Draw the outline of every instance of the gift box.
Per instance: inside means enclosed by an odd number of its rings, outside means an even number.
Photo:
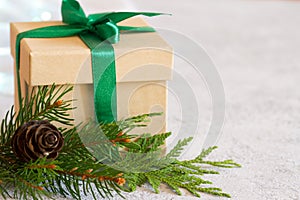
[[[141,33],[121,33],[119,42],[113,45],[115,55],[116,77],[117,111],[117,119],[123,119],[131,116],[154,112],[162,112],[163,115],[153,118],[148,127],[135,130],[135,132],[145,132],[156,133],[164,131],[166,127],[167,89],[167,81],[172,78],[172,74],[173,56],[172,49],[157,32],[145,32]],[[77,99],[71,103],[76,109],[70,112],[76,123],[84,122],[95,117],[94,111],[93,92],[93,81],[91,63],[91,54],[90,50],[78,36],[61,38],[26,38],[21,41],[20,52],[20,75],[22,95],[27,94],[35,87],[43,85],[50,85],[54,84],[61,85],[69,84],[74,85],[74,90],[64,99]],[[41,27],[64,24],[61,22],[21,22],[17,23],[11,23],[11,52],[14,59],[16,55],[15,45],[17,34],[29,30]],[[134,17],[123,21],[118,24],[128,26],[147,26],[146,22],[141,18]],[[15,82],[15,106],[18,111],[19,105],[16,79]]]

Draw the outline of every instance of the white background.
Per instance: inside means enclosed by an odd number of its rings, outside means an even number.
[[[236,199],[300,199],[300,88],[300,1],[281,1],[203,0],[142,1],[90,0],[81,2],[87,13],[109,11],[113,10],[150,11],[172,13],[173,17],[161,17],[147,20],[155,27],[165,28],[184,34],[203,46],[216,64],[224,84],[226,96],[226,120],[221,137],[217,144],[220,148],[209,158],[214,159],[224,159],[231,158],[243,165],[242,169],[221,169],[221,175],[208,177]],[[9,44],[8,21],[54,20],[59,19],[60,1],[24,0],[0,0],[0,117],[13,103],[13,95],[12,60],[9,55]],[[173,195],[166,191],[158,196],[151,191],[141,191],[128,195],[128,199],[192,199],[192,196],[178,197]],[[206,130],[211,110],[208,103],[202,110],[202,131]],[[191,154],[197,154],[200,149],[190,148]],[[204,199],[220,199],[207,195],[203,195]],[[208,95],[204,95],[203,106],[207,101]],[[178,123],[173,115],[171,122]],[[177,65],[181,64],[179,59]]]

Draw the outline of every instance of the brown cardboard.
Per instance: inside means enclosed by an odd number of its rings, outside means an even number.
[[[166,112],[166,101],[167,97],[166,80],[172,79],[172,71],[173,59],[172,48],[155,32],[139,33],[121,34],[119,43],[113,45],[115,51],[116,63],[117,96],[118,118],[120,119],[134,115],[152,112]],[[72,114],[78,122],[93,118],[93,103],[91,62],[90,49],[81,41],[79,37],[74,37],[61,38],[31,39],[25,39],[21,40],[20,70],[22,85],[22,95],[33,87],[38,85],[65,84],[70,84],[75,85],[73,94],[65,99],[78,99],[74,104],[77,108]],[[40,27],[54,25],[63,24],[60,22],[35,22],[23,23],[11,23],[11,53],[15,58],[15,41],[16,35],[20,32]],[[165,113],[163,116],[154,118],[149,128],[142,131],[149,131],[153,133],[165,130]],[[133,18],[122,22],[121,25],[140,26],[148,25],[140,18]]]

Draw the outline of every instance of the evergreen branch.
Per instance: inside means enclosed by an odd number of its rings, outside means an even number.
[[[231,160],[217,161],[206,161],[202,159],[206,158],[213,150],[217,149],[217,146],[212,146],[214,147],[210,147],[207,149],[202,150],[202,151],[199,156],[198,156],[194,159],[182,162],[186,164],[191,163],[205,164],[213,166],[226,168],[241,167],[241,165]]]
[[[136,139],[135,140],[137,144],[141,147],[139,151],[138,152],[143,153],[154,152],[154,151],[158,151],[160,147],[164,144],[165,144],[166,139],[171,135],[171,132],[166,132],[168,133],[163,133],[154,135],[152,136],[149,134],[144,134],[140,137]],[[132,150],[134,151],[132,152],[137,152],[137,151]]]
[[[50,194],[46,191],[44,189],[40,184],[41,184],[40,180],[35,177],[36,174],[34,173],[30,173],[32,174],[21,174],[23,175],[16,174],[15,176],[15,180],[13,184],[14,188],[15,188],[14,191],[13,197],[16,199],[37,199],[41,199],[46,196],[50,198]]]
[[[122,130],[127,133],[131,132],[134,128],[140,127],[144,127],[148,125],[146,124],[150,122],[152,117],[159,116],[163,114],[161,113],[148,113],[150,114],[145,114],[131,117],[124,120],[122,120],[116,123],[120,128]]]
[[[166,157],[169,158],[176,158],[180,156],[184,146],[188,145],[188,143],[194,138],[190,137],[188,138],[186,138],[182,140],[179,140],[175,147],[168,153]]]
[[[211,153],[213,153],[211,152],[218,148],[217,146],[213,146],[206,149],[203,149],[201,153],[200,152],[199,156],[198,156],[193,160],[201,160],[205,158]]]
[[[13,197],[10,195],[8,190],[6,189],[9,188],[9,184],[6,183],[13,181],[14,181],[13,177],[11,177],[11,175],[10,171],[5,168],[6,167],[0,166],[0,194],[4,200],[5,199],[8,197],[11,198]]]
[[[14,133],[14,132],[17,128],[20,123],[18,123],[20,120],[20,115],[15,116],[17,115],[14,112],[14,106],[11,107],[11,108],[6,114],[4,118],[1,123],[1,127],[0,134],[1,134],[0,147],[2,147],[7,144],[7,141],[9,141],[11,137],[12,133]],[[15,121],[13,120],[16,116],[16,120]]]
[[[228,168],[241,167],[241,165],[231,160],[226,160],[222,161],[203,161],[198,163],[205,164],[206,164],[218,167]]]
[[[13,134],[19,126],[31,120],[39,120],[44,119],[50,121],[55,121],[67,125],[71,125],[73,119],[69,118],[68,111],[74,109],[69,106],[71,101],[62,101],[61,98],[68,93],[72,91],[72,87],[61,86],[57,87],[54,83],[52,86],[39,86],[33,89],[30,97],[23,100],[22,107],[19,108],[19,112],[15,113],[13,105],[11,108],[6,114],[4,119],[2,120],[0,133],[1,135],[0,146],[10,146],[10,140]]]
[[[208,161],[203,159],[217,147],[203,150],[201,154],[193,160],[181,161],[177,159],[183,149],[193,138],[188,138],[181,141],[165,156],[162,155],[164,142],[172,133],[164,133],[156,135],[145,134],[141,136],[128,134],[137,127],[145,127],[152,117],[162,114],[158,113],[145,114],[106,124],[96,124],[91,122],[81,126],[66,128],[59,128],[64,137],[64,146],[58,158],[54,161],[43,158],[33,162],[25,163],[20,162],[12,152],[10,141],[13,134],[23,124],[31,120],[47,120],[71,125],[72,121],[68,116],[68,112],[71,108],[71,101],[62,101],[63,96],[72,90],[72,87],[57,86],[53,85],[34,88],[30,97],[24,99],[23,104],[18,113],[14,113],[13,106],[1,122],[0,139],[0,195],[4,198],[11,197],[6,188],[14,187],[14,192],[12,197],[22,199],[42,199],[45,195],[49,197],[53,194],[59,194],[66,197],[70,196],[75,199],[82,199],[83,195],[91,194],[95,200],[99,194],[103,198],[113,196],[113,191],[122,196],[121,191],[134,191],[140,185],[148,182],[158,194],[161,183],[167,185],[180,195],[182,189],[186,189],[196,196],[200,196],[200,192],[221,196],[229,197],[229,195],[214,187],[207,187],[211,182],[203,179],[202,176],[206,174],[218,174],[217,171],[202,168],[202,165],[210,165],[214,167],[241,167],[231,160],[217,161]]]
[[[58,122],[62,124],[71,125],[73,119],[69,118],[67,111],[74,109],[70,107],[70,102],[73,100],[62,101],[62,97],[66,95],[67,93],[71,92],[73,88],[69,86],[57,86],[54,84],[51,86],[40,86],[32,89],[30,100],[27,106],[26,103],[28,101],[25,101],[25,106],[24,106],[26,110],[21,113],[28,113],[28,118],[24,121],[37,120],[46,119],[49,121],[54,121]]]
[[[222,192],[221,188],[211,187],[207,187],[206,184],[212,184],[212,182],[202,179],[201,176],[208,174],[218,174],[220,173],[214,170],[209,170],[202,168],[201,164],[208,164],[217,167],[224,167],[228,168],[237,167],[241,166],[231,160],[219,161],[205,161],[202,159],[206,157],[217,147],[212,147],[202,151],[199,156],[192,160],[185,161],[181,161],[176,159],[168,165],[160,169],[143,173],[131,173],[125,176],[128,182],[127,185],[127,190],[134,191],[136,187],[141,185],[147,182],[152,186],[156,193],[159,193],[159,186],[162,184],[166,184],[172,189],[179,195],[183,194],[180,189],[185,189],[190,192],[195,196],[200,197],[200,193],[204,193],[231,198],[229,194]],[[178,157],[183,146],[187,145],[191,138],[187,138],[186,140],[180,141],[178,143],[170,152],[169,154],[165,156],[166,158],[171,157]]]

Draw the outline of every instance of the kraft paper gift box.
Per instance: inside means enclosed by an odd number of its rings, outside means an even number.
[[[161,38],[157,32],[145,32],[143,33],[125,33],[120,35],[120,40],[117,44],[113,44],[115,53],[116,71],[117,109],[117,119],[123,119],[131,116],[154,112],[164,112],[161,116],[153,117],[148,127],[135,130],[135,132],[148,132],[153,134],[165,131],[166,126],[167,90],[167,81],[172,78],[172,73],[173,57],[172,48]],[[94,111],[92,77],[91,59],[90,50],[77,35],[72,37],[39,39],[41,38],[24,39],[21,41],[20,58],[20,71],[22,96],[38,86],[55,84],[60,85],[69,84],[74,85],[74,90],[64,98],[67,99],[77,99],[71,103],[76,109],[70,112],[76,123],[84,122],[94,117]],[[11,53],[15,59],[15,47],[16,37],[18,33],[40,27],[63,24],[61,22],[21,22],[17,23],[11,23]],[[131,18],[119,23],[120,25],[131,26],[147,26],[143,19],[139,18]],[[17,111],[19,106],[16,79],[15,82],[15,105]]]

